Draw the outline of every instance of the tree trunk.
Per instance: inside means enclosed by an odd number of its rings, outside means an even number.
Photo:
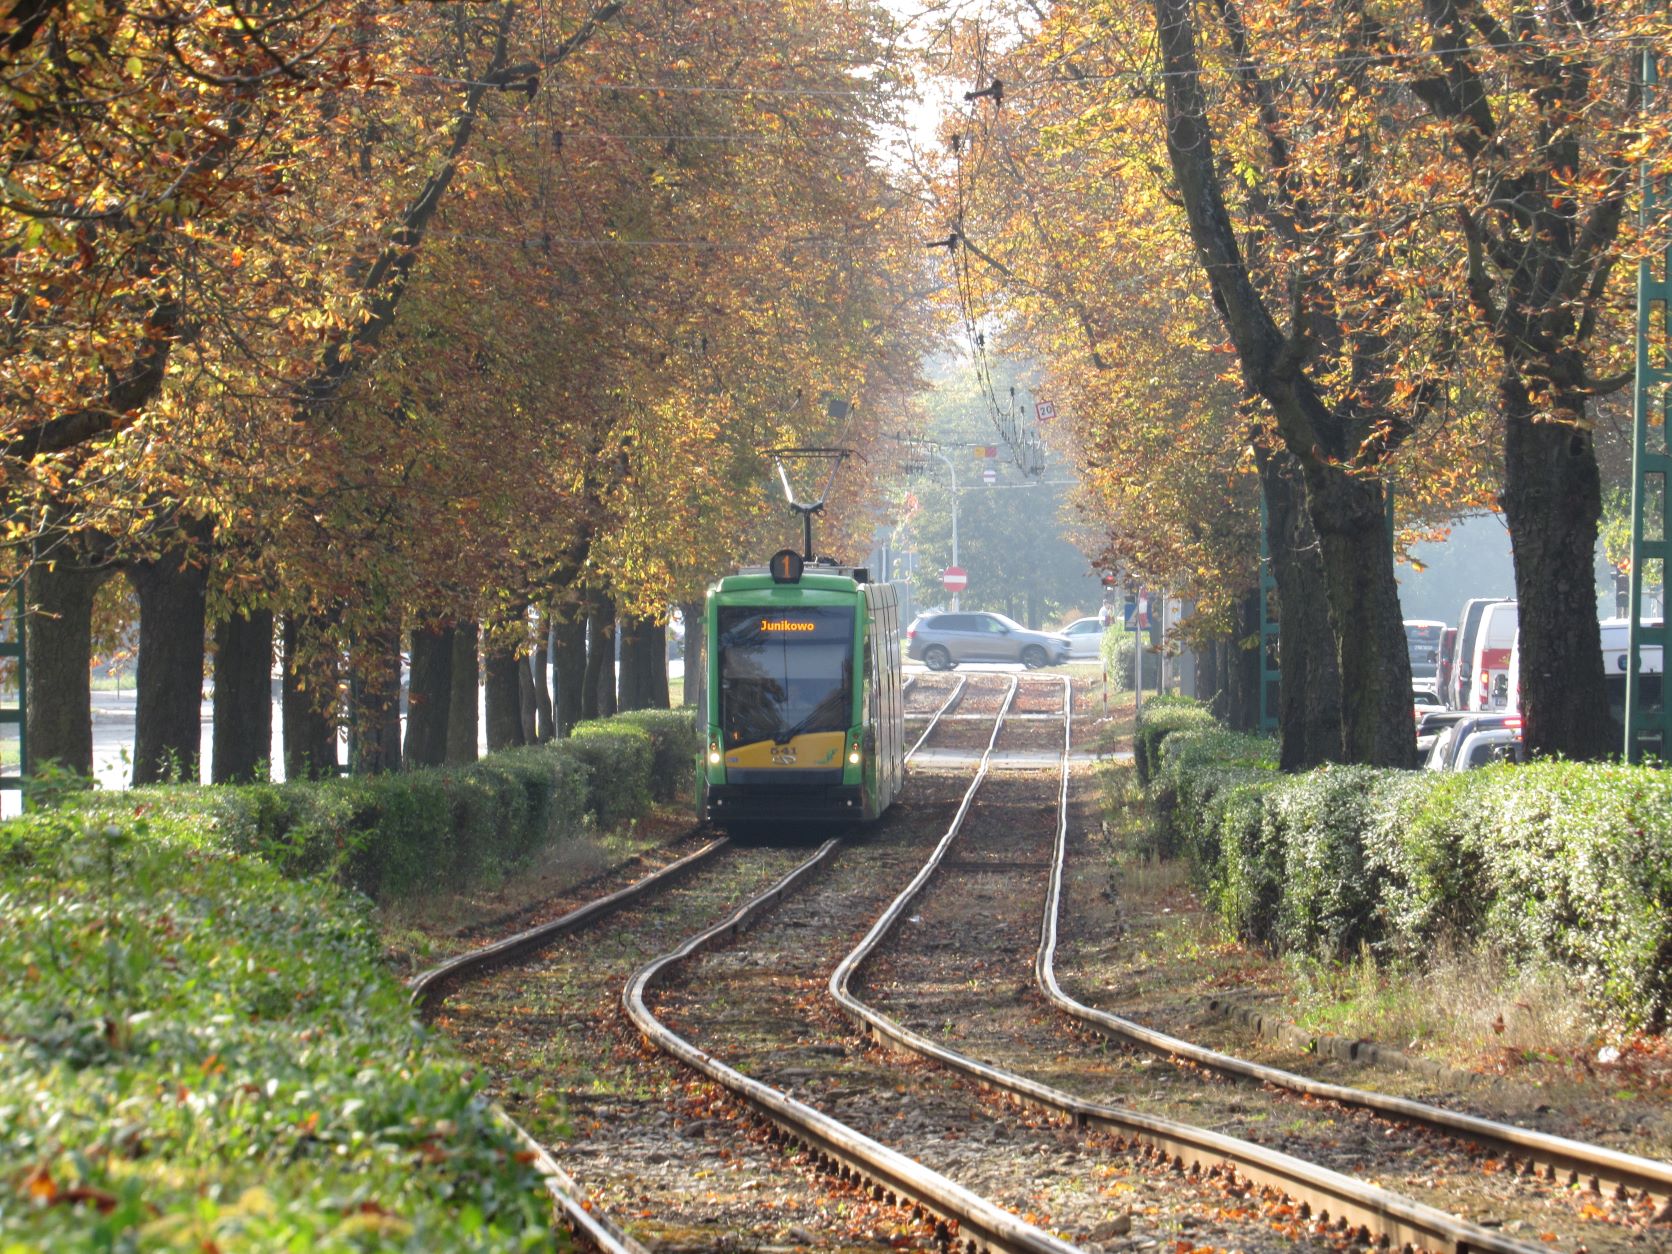
[[[95,594],[110,572],[81,564],[71,545],[55,545],[52,563],[34,562],[27,568],[25,589],[27,612],[25,628],[26,678],[26,774],[34,775],[48,762],[89,777],[93,773],[90,673],[92,658],[92,616]]]
[[[497,645],[485,652],[485,705],[487,748],[491,752],[524,744],[521,711],[521,674],[527,674],[527,667],[516,657],[514,645]]]
[[[1254,732],[1259,726],[1259,649],[1241,647],[1244,640],[1259,639],[1259,593],[1255,589],[1237,602],[1237,626],[1226,646],[1227,698],[1227,714],[1233,731]]]
[[[287,780],[331,778],[338,773],[335,714],[337,680],[334,653],[314,647],[329,631],[323,619],[304,615],[286,615],[282,636],[283,658],[281,701],[282,737]]]
[[[211,777],[213,784],[268,781],[272,756],[272,698],[271,675],[273,666],[274,616],[270,610],[262,609],[232,613],[217,626],[215,646]]]
[[[1279,699],[1280,765],[1284,771],[1298,771],[1342,758],[1343,749],[1340,681],[1320,548],[1304,505],[1303,491],[1287,454],[1259,454],[1261,480],[1266,502],[1267,544],[1279,598],[1279,652],[1282,674]],[[1258,676],[1256,672],[1254,722],[1258,721]],[[1257,636],[1260,625],[1256,617],[1253,627]]]
[[[545,744],[555,737],[555,712],[552,695],[550,630],[547,616],[541,615],[539,631],[540,643],[531,657],[531,683],[536,719],[534,738],[536,742]]]
[[[641,655],[645,646],[643,638],[644,621],[636,616],[623,615],[619,621],[619,644],[620,662],[618,682],[618,708],[622,711],[644,708],[646,702],[641,690],[645,669]]]
[[[1502,502],[1511,535],[1518,605],[1520,692],[1525,741],[1532,754],[1581,760],[1615,756],[1623,751],[1623,731],[1610,716],[1602,662],[1594,568],[1601,504],[1600,477],[1590,430],[1549,422],[1534,422],[1524,383],[1512,373],[1499,385],[1505,411],[1505,486]],[[1568,412],[1584,413],[1582,398],[1567,398]]]
[[[519,710],[523,745],[531,745],[538,742],[538,716],[536,687],[530,658],[518,659]]]
[[[666,625],[652,622],[647,625],[646,632],[650,646],[645,652],[644,658],[646,671],[642,684],[646,708],[665,709],[670,707],[668,672],[668,642]]]
[[[401,668],[400,644],[402,639],[398,614],[381,629],[367,631],[354,647],[350,683],[350,763],[353,774],[377,774],[399,770],[401,762],[400,718]]]
[[[1397,416],[1367,412],[1361,398],[1384,390],[1386,364],[1365,340],[1354,370],[1366,377],[1352,399],[1333,408],[1308,369],[1320,328],[1296,327],[1293,339],[1280,328],[1249,273],[1241,236],[1228,211],[1223,182],[1229,168],[1216,147],[1196,49],[1193,6],[1182,0],[1153,0],[1160,64],[1164,73],[1168,153],[1197,253],[1216,308],[1237,351],[1245,390],[1269,405],[1285,447],[1303,467],[1307,513],[1319,538],[1341,694],[1341,751],[1348,761],[1390,766],[1414,765],[1409,668],[1380,483],[1356,472],[1353,462]],[[1298,602],[1288,587],[1281,589],[1287,618],[1292,618]],[[1295,756],[1285,735],[1285,762]],[[1286,655],[1283,666],[1292,674],[1292,659]]]
[[[480,672],[479,651],[479,626],[475,621],[459,623],[454,630],[448,722],[446,737],[446,761],[451,764],[469,763],[478,760],[481,733],[479,707]]]
[[[1213,716],[1223,722],[1224,697],[1220,668],[1222,640],[1215,638],[1203,642],[1194,649],[1195,662],[1193,680],[1196,697],[1207,704]]]
[[[412,767],[440,766],[445,763],[451,695],[454,628],[450,627],[414,629],[411,636],[407,726],[404,753],[406,764]]]
[[[587,680],[583,716],[592,718],[607,717],[617,711],[616,674],[614,647],[616,629],[613,598],[598,592],[590,602],[588,617]]]
[[[1385,491],[1378,481],[1350,477],[1339,470],[1308,466],[1307,479],[1308,513],[1319,539],[1337,660],[1341,696],[1342,752],[1347,762],[1394,767],[1416,766],[1410,663],[1387,528]]]
[[[559,738],[568,736],[577,722],[584,717],[587,665],[586,635],[587,621],[583,606],[577,604],[564,607],[553,614],[553,667],[556,696],[554,715],[555,733]]]
[[[136,787],[168,780],[197,784],[200,779],[207,573],[201,562],[193,563],[188,548],[182,544],[155,561],[136,563],[129,571],[141,607],[133,783]]]
[[[681,606],[684,629],[682,706],[701,708],[706,679],[704,606],[702,602],[690,602]]]
[[[647,619],[623,616],[621,643],[620,709],[667,708],[666,647],[665,628]]]

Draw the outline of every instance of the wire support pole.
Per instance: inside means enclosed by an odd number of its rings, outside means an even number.
[[[954,462],[942,452],[937,449],[927,450],[946,465],[949,473],[951,486],[951,529],[952,551],[951,566],[959,567],[958,512],[958,487]],[[951,602],[951,608],[954,613],[960,609],[958,593],[954,593]]]
[[[1672,450],[1668,443],[1669,398],[1672,370],[1668,368],[1669,341],[1672,337],[1672,243],[1662,247],[1658,258],[1645,257],[1639,262],[1637,292],[1628,627],[1623,752],[1629,762],[1640,762],[1651,751],[1665,762],[1672,742],[1672,704],[1665,699],[1665,662],[1672,653],[1665,611],[1668,545],[1672,532]],[[1658,212],[1669,202],[1665,180],[1655,178],[1647,158],[1642,164],[1640,221],[1646,230],[1653,229]],[[1660,693],[1658,704],[1647,699],[1643,653],[1646,646],[1659,649]],[[1642,103],[1645,110],[1658,84],[1658,67],[1653,49],[1643,48],[1641,64]],[[1659,573],[1662,605],[1658,623],[1645,623],[1644,593],[1651,567]]]

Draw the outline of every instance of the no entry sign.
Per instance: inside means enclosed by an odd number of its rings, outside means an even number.
[[[950,566],[943,571],[942,582],[947,591],[956,593],[965,589],[968,582],[967,573],[963,568],[956,566]]]

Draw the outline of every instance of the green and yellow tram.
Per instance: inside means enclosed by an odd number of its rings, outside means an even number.
[[[865,569],[806,562],[791,549],[776,554],[768,566],[723,578],[709,589],[705,607],[708,650],[705,705],[706,745],[702,775],[704,814],[722,826],[738,827],[776,821],[873,820],[892,802],[904,780],[904,723],[897,599],[891,585],[870,583]]]

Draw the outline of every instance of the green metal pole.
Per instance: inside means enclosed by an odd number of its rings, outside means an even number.
[[[1663,604],[1661,620],[1652,626],[1643,622],[1644,590],[1651,564],[1659,571],[1663,603],[1666,595],[1667,539],[1672,530],[1672,500],[1667,488],[1672,479],[1672,457],[1668,445],[1668,386],[1672,373],[1667,368],[1668,311],[1672,308],[1672,249],[1669,245],[1658,257],[1659,276],[1654,275],[1655,261],[1647,257],[1639,262],[1636,336],[1627,665],[1623,747],[1627,761],[1638,762],[1651,750],[1664,762],[1672,742],[1672,704],[1665,699],[1663,672],[1671,654]],[[1662,696],[1657,708],[1646,699],[1642,652],[1645,646],[1660,647]],[[1665,185],[1651,177],[1645,162],[1641,188],[1640,222],[1651,228],[1658,207],[1665,199]],[[1642,88],[1645,108],[1659,80],[1654,52],[1646,48],[1642,54]],[[1660,339],[1651,344],[1658,309]],[[1653,538],[1649,534],[1651,519],[1655,524]]]

